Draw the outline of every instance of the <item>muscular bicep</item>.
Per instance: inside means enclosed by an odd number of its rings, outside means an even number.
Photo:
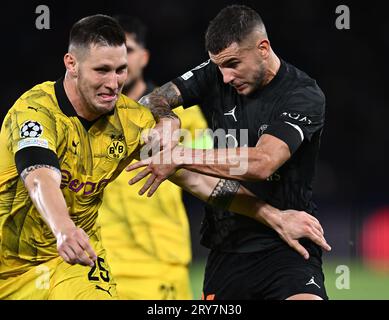
[[[266,157],[268,159],[267,163],[268,167],[268,173],[272,174],[288,160],[291,156],[291,152],[287,143],[280,139],[272,135],[267,134],[263,134],[259,139],[256,146]]]

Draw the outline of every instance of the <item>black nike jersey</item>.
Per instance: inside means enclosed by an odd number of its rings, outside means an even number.
[[[315,80],[292,65],[283,61],[275,77],[263,88],[248,96],[239,95],[233,87],[223,82],[222,75],[217,66],[210,61],[208,61],[172,81],[180,89],[184,102],[184,106],[199,104],[212,130],[224,129],[227,137],[226,141],[227,145],[218,147],[255,147],[260,136],[265,133],[272,135],[284,141],[289,147],[292,155],[290,159],[265,181],[249,182],[241,183],[264,201],[281,210],[289,209],[302,210],[315,215],[316,207],[312,200],[312,185],[325,115],[325,97]],[[234,252],[250,252],[270,248],[282,241],[276,232],[268,227],[247,217],[206,206],[206,213],[202,228],[202,243],[205,247]]]

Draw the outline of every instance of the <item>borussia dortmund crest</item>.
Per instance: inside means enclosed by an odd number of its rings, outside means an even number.
[[[114,159],[121,160],[126,154],[126,146],[122,139],[114,138],[110,144],[107,149],[108,157],[112,159]]]

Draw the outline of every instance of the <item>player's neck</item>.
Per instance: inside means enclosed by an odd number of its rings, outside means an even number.
[[[267,61],[266,76],[264,81],[263,86],[267,85],[275,76],[279,70],[281,64],[280,60],[276,54],[271,50],[269,57]]]
[[[145,82],[143,78],[140,78],[135,81],[131,83],[125,88],[124,87],[123,91],[127,96],[128,97],[136,101],[138,101],[144,94],[147,88],[146,82]]]

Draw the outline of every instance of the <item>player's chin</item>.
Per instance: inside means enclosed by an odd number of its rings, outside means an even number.
[[[107,102],[101,103],[103,102],[97,103],[95,104],[95,108],[99,110],[99,113],[103,114],[111,112],[114,108],[117,100],[109,102]]]
[[[240,86],[235,88],[237,92],[239,95],[243,95],[245,96],[249,95],[253,92],[253,88],[250,86],[245,84],[245,85]]]
[[[241,88],[235,90],[239,93],[237,94],[239,94],[243,96],[247,96],[251,94],[252,92],[253,94],[253,89],[250,87],[246,85],[247,86],[245,86]]]

